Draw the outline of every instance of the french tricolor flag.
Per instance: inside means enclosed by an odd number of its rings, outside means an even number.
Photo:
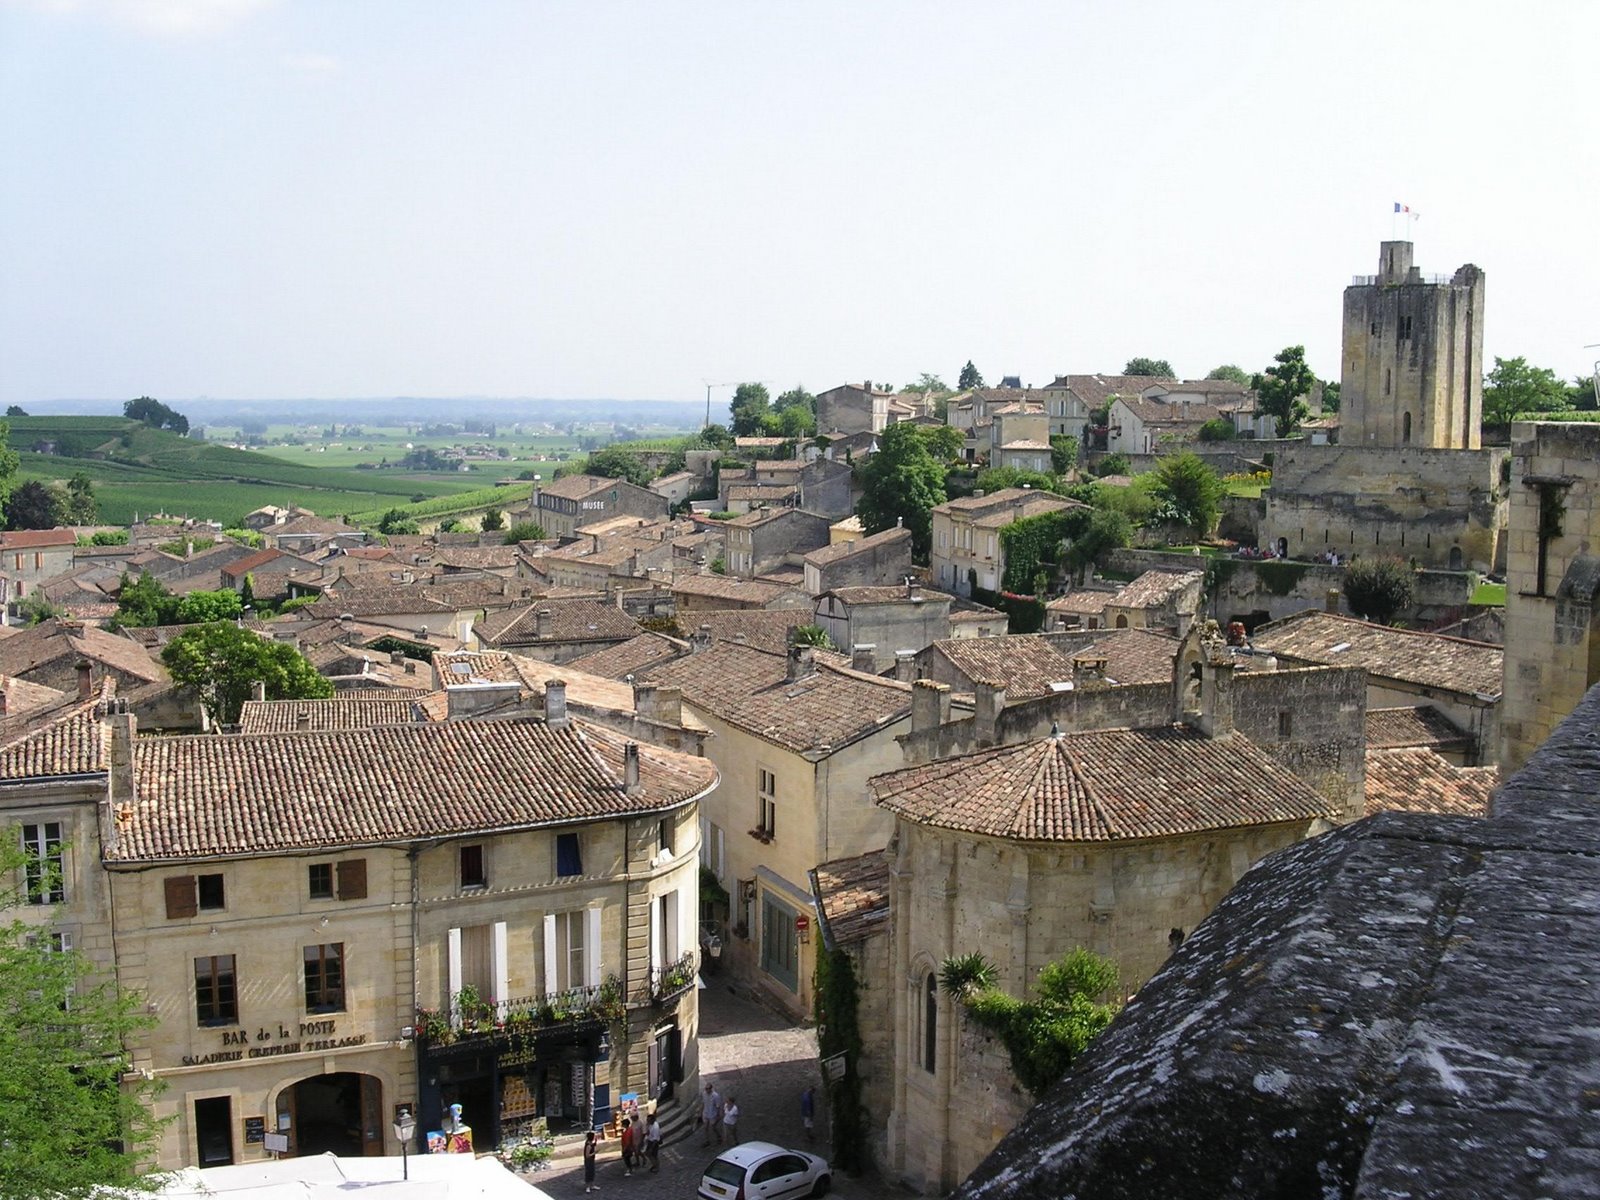
[[[1420,212],[1414,211],[1408,206],[1395,201],[1393,208],[1394,214],[1405,214],[1409,216],[1413,219],[1420,219]]]

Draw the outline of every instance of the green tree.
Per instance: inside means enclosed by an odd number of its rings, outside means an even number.
[[[1410,609],[1415,602],[1416,576],[1414,570],[1396,557],[1361,558],[1351,563],[1344,572],[1344,591],[1351,610],[1355,615],[1380,624],[1390,624],[1397,613]]]
[[[67,484],[63,514],[68,524],[86,525],[95,523],[98,519],[98,505],[91,478],[84,472],[80,471],[73,474]]]
[[[1593,411],[1600,406],[1600,394],[1596,394],[1600,385],[1593,376],[1575,376],[1575,378],[1568,390],[1568,399],[1573,409],[1580,411]]]
[[[5,416],[10,417],[25,417],[29,415],[21,406],[13,404],[6,409]]]
[[[1075,523],[1075,529],[1069,533],[1064,560],[1075,581],[1081,584],[1089,567],[1101,565],[1109,554],[1132,543],[1133,527],[1129,517],[1114,508],[1097,508],[1090,510]]]
[[[1204,377],[1208,380],[1217,380],[1234,382],[1244,386],[1249,386],[1251,376],[1241,368],[1233,364],[1224,364],[1212,370]]]
[[[939,426],[917,426],[924,443],[932,455],[941,462],[949,462],[959,458],[965,442],[960,431],[950,426]]]
[[[1162,458],[1154,474],[1153,494],[1157,502],[1157,518],[1185,527],[1196,540],[1208,536],[1217,521],[1226,487],[1216,472],[1195,453],[1185,452],[1180,454]]]
[[[727,427],[719,423],[713,423],[704,427],[696,438],[704,448],[726,450],[733,450],[734,444],[733,435]]]
[[[761,436],[763,420],[770,407],[769,390],[761,383],[746,382],[739,385],[730,404],[731,429],[734,436]]]
[[[1322,408],[1325,415],[1337,414],[1340,410],[1341,400],[1341,384],[1337,380],[1324,382],[1323,401]]]
[[[879,449],[862,468],[863,492],[857,511],[868,534],[894,527],[898,520],[911,530],[913,556],[926,563],[931,543],[931,510],[946,499],[944,480],[945,468],[929,451],[915,424],[903,422],[890,425],[879,438]]]
[[[950,393],[949,389],[938,375],[924,372],[916,380],[904,386],[903,391],[921,393],[932,392],[937,394]]]
[[[1232,421],[1224,417],[1219,417],[1208,420],[1202,424],[1198,432],[1198,439],[1203,442],[1214,442],[1235,440],[1237,434]]]
[[[1168,360],[1145,357],[1134,357],[1127,362],[1122,373],[1126,376],[1151,376],[1175,380],[1176,375]]]
[[[996,986],[994,970],[980,954],[945,960],[941,970],[941,983],[974,1023],[998,1035],[1007,1049],[1015,1075],[1034,1097],[1039,1097],[1066,1072],[1071,1063],[1114,1018],[1120,1005],[1099,999],[1115,990],[1119,974],[1115,962],[1080,947],[1042,969],[1035,982],[1033,1000],[1018,1000]]]
[[[773,431],[772,435],[797,440],[813,436],[817,433],[815,413],[802,405],[793,405],[779,409],[768,415]]]
[[[388,510],[383,514],[378,523],[378,532],[384,536],[397,535],[411,535],[419,532],[419,525],[417,520],[402,509],[396,507]]]
[[[1496,355],[1494,369],[1485,375],[1482,408],[1482,422],[1485,427],[1505,427],[1522,414],[1552,413],[1570,411],[1571,401],[1567,388],[1551,369],[1531,366],[1522,356],[1504,360]]]
[[[974,362],[969,359],[961,370],[958,380],[958,390],[962,392],[984,387],[984,380],[982,375],[975,366]]]
[[[255,682],[265,683],[267,699],[325,698],[333,694],[332,685],[290,644],[266,639],[232,622],[224,621],[197,626],[172,639],[161,653],[162,660],[178,685],[194,689],[212,719],[225,724],[236,722]]]
[[[795,387],[779,395],[773,402],[772,406],[775,411],[781,413],[788,409],[797,408],[803,409],[814,417],[816,410],[816,397],[801,385]]]
[[[1058,479],[1052,475],[1011,467],[985,468],[977,474],[975,485],[990,494],[1006,488],[1027,487],[1043,491],[1056,491]]]
[[[480,531],[491,532],[504,530],[506,522],[503,514],[500,509],[490,508],[485,511],[480,521]]]
[[[796,627],[793,636],[794,644],[830,650],[837,649],[825,630],[819,625],[809,624]]]
[[[189,433],[189,423],[186,417],[162,403],[147,396],[125,402],[124,413],[125,418],[139,421],[155,429],[166,429],[181,435]]]
[[[155,1023],[138,993],[120,990],[115,980],[98,974],[85,954],[63,946],[61,933],[50,926],[12,920],[0,926],[0,1092],[0,1196],[85,1200],[107,1187],[151,1192],[162,1182],[145,1171],[162,1126],[150,1104],[163,1085],[135,1071],[124,1042]],[[50,864],[22,853],[17,829],[0,830],[0,879],[11,880],[32,872],[35,878],[49,879]],[[0,895],[0,910],[17,911],[28,899],[11,891]]]
[[[37,480],[27,480],[11,491],[4,504],[5,527],[13,530],[50,529],[62,524],[64,498],[59,490]]]
[[[654,476],[640,455],[629,451],[618,445],[610,445],[590,455],[585,465],[585,473],[602,477],[615,478],[642,487],[648,484]]]
[[[1280,351],[1275,357],[1275,365],[1252,377],[1250,387],[1257,393],[1257,410],[1274,418],[1277,437],[1288,437],[1309,413],[1304,398],[1316,384],[1316,378],[1306,363],[1304,346],[1290,346]]]
[[[1053,471],[1058,475],[1065,475],[1076,466],[1079,454],[1079,440],[1071,435],[1054,435],[1049,438],[1051,449]]]
[[[200,624],[217,621],[234,620],[242,616],[244,601],[242,595],[229,588],[212,591],[197,590],[179,598],[176,613],[176,622],[180,624]]]
[[[1131,468],[1131,461],[1126,453],[1114,452],[1103,456],[1095,468],[1095,474],[1100,477],[1128,474]]]
[[[514,545],[524,541],[535,541],[544,539],[547,535],[543,526],[532,521],[519,521],[512,523],[505,533],[504,539],[505,545]]]
[[[177,623],[178,598],[149,573],[141,573],[136,581],[125,571],[121,577],[118,593],[118,611],[113,623],[122,626],[145,627]]]

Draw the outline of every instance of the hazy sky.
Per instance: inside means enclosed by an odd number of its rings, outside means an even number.
[[[1189,376],[1229,361],[1257,370],[1283,345],[1303,342],[1318,373],[1337,376],[1341,292],[1353,274],[1374,272],[1396,200],[1424,214],[1406,225],[1424,272],[1448,273],[1469,260],[1487,270],[1486,357],[1523,355],[1570,378],[1599,357],[1600,211],[1599,3],[1577,3],[1039,3],[499,2],[492,0],[0,0],[0,403],[42,404],[52,398],[435,396],[703,398],[705,383],[751,378],[814,390],[866,378],[900,385],[926,370],[953,381],[969,356],[992,382],[1013,373],[1038,386],[1061,372],[1118,371],[1130,355],[1164,357]]]

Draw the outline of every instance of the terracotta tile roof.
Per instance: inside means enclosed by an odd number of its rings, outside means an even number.
[[[1106,658],[1106,682],[1121,685],[1166,682],[1173,678],[1173,658],[1179,646],[1178,638],[1152,631],[1133,629],[1096,630],[1095,636],[1073,654],[1092,653]]]
[[[1123,607],[1145,608],[1158,606],[1165,603],[1182,590],[1204,580],[1205,571],[1182,571],[1148,570],[1137,577],[1118,592],[1113,603]]]
[[[1102,613],[1106,605],[1115,601],[1118,593],[1114,592],[1080,589],[1046,602],[1046,612],[1097,616]]]
[[[1502,691],[1503,651],[1499,646],[1382,626],[1313,609],[1258,628],[1251,638],[1254,649],[1305,662],[1362,667],[1371,675],[1431,688],[1498,698]]]
[[[222,568],[222,572],[236,577],[256,570],[281,558],[288,557],[283,551],[273,548],[266,548],[232,561]],[[306,560],[295,560],[302,563]]]
[[[274,537],[285,535],[306,535],[335,536],[361,533],[359,529],[338,520],[307,515],[294,518],[286,522],[266,527],[261,531],[265,536]]]
[[[798,510],[786,507],[769,507],[754,509],[719,524],[743,528],[756,527]]]
[[[1037,633],[983,638],[946,639],[933,642],[933,649],[970,681],[1004,684],[1008,702],[1045,695],[1060,689],[1051,685],[1071,683],[1073,676],[1073,660]]]
[[[674,577],[670,588],[674,593],[716,599],[748,601],[757,605],[764,606],[780,599],[791,589],[732,576],[712,574],[682,574]]]
[[[828,594],[837,598],[848,605],[862,605],[896,603],[951,603],[955,598],[949,594],[918,585],[911,590],[904,586],[890,585],[852,585],[832,589]]]
[[[89,625],[51,619],[23,630],[15,636],[0,640],[0,674],[25,676],[34,670],[65,657],[87,660],[145,682],[165,682],[169,675],[138,643]]]
[[[58,546],[76,546],[76,533],[68,527],[44,530],[16,530],[0,533],[0,550],[40,549]]]
[[[1471,736],[1454,725],[1447,716],[1430,706],[1368,708],[1365,719],[1367,750],[1425,747],[1435,749],[1471,746]]]
[[[705,793],[718,779],[710,761],[640,744],[640,794],[629,796],[622,787],[625,736],[579,720],[555,730],[538,720],[509,720],[401,725],[338,732],[141,739],[134,748],[136,799],[107,860],[137,862],[393,842],[623,817],[673,806]]]
[[[241,707],[240,734],[251,734],[336,731],[367,728],[380,725],[406,724],[429,719],[419,707],[418,701],[429,693],[423,689],[384,688],[343,691],[328,699],[263,701],[248,701]]]
[[[786,679],[786,656],[720,641],[707,650],[647,669],[646,678],[682,689],[685,701],[732,725],[798,753],[830,753],[910,715],[910,686],[823,664],[798,680]]]
[[[503,646],[574,641],[625,641],[641,632],[638,623],[615,605],[588,599],[550,599],[546,598],[487,617],[477,628],[480,639],[492,645]],[[542,638],[538,633],[539,612],[549,612],[547,631]]]
[[[433,561],[440,566],[462,569],[509,569],[516,565],[519,549],[514,545],[482,547],[441,548],[435,555]]]
[[[100,773],[108,769],[110,732],[101,717],[116,694],[115,680],[106,678],[91,700],[80,700],[51,712],[35,713],[35,719],[18,729],[8,729],[0,749],[0,781],[14,781]]]
[[[1021,439],[1006,442],[999,447],[1001,451],[1024,452],[1047,452],[1051,450],[1049,443],[1035,440]]]
[[[909,529],[895,527],[852,541],[841,541],[807,553],[803,560],[808,564],[821,567],[835,563],[857,554],[867,553],[903,542],[908,556],[912,534]]]
[[[1093,374],[1060,376],[1050,385],[1051,389],[1069,389],[1091,409],[1101,407],[1112,395],[1135,396],[1152,385],[1173,385],[1174,380],[1150,376],[1122,376]]]
[[[539,488],[540,494],[573,500],[581,500],[595,493],[622,484],[621,480],[582,474],[576,474],[557,479]]]
[[[786,654],[789,629],[812,623],[813,614],[804,610],[730,609],[691,612],[682,615],[678,621],[686,634],[693,635],[705,625],[714,641],[739,642],[777,654]]]
[[[781,505],[797,498],[799,494],[798,489],[794,485],[771,483],[747,483],[730,485],[728,492],[728,502],[741,501]]]
[[[11,722],[29,715],[56,708],[77,697],[64,691],[13,677],[0,676],[0,690],[4,695],[6,705],[4,717],[0,721]]]
[[[1147,424],[1178,425],[1197,425],[1223,417],[1220,409],[1215,405],[1195,402],[1170,404],[1136,395],[1132,396],[1119,396],[1119,402],[1128,408]]]
[[[823,936],[829,948],[857,944],[873,934],[887,930],[889,913],[890,860],[886,850],[877,850],[858,856],[836,860],[820,865],[808,872],[821,919]]]
[[[938,761],[872,777],[868,785],[878,803],[898,815],[917,822],[979,834],[1031,841],[1106,841],[1158,837],[1261,824],[1307,821],[1335,816],[1329,802],[1238,732],[1214,740],[1183,725],[1144,729],[1121,729],[1069,734]]]
[[[1413,747],[1406,748],[1370,750],[1366,757],[1366,816],[1387,811],[1401,811],[1479,817],[1488,817],[1490,797],[1501,781],[1497,767],[1456,767],[1431,749]]]
[[[1152,385],[1151,388],[1166,393],[1195,393],[1216,395],[1245,396],[1251,392],[1248,386],[1231,380],[1207,380],[1168,381]]]
[[[982,496],[959,497],[936,507],[933,511],[968,512],[980,512],[987,509],[1008,506],[1017,501],[1025,501],[1042,496],[1052,496],[1064,506],[1071,506],[1076,502],[1048,493],[1043,493],[1035,489],[1014,487],[1001,489]]]
[[[1019,520],[1074,508],[1087,507],[1079,502],[1051,494],[1034,491],[1026,493],[1027,497],[1017,504],[1011,504],[992,512],[979,514],[971,521],[974,526],[985,528],[1002,528]]]
[[[687,644],[661,634],[646,631],[631,639],[571,660],[562,665],[595,675],[618,680],[640,673],[649,666],[688,652]]]

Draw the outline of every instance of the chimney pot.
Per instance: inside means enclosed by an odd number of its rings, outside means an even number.
[[[640,750],[637,742],[629,741],[624,748],[624,786],[626,794],[631,796],[638,795],[642,790],[640,779]]]
[[[1210,738],[1224,737],[1232,733],[1235,727],[1233,685],[1235,665],[1231,658],[1223,657],[1201,663],[1201,710],[1199,724],[1201,731]]]
[[[260,680],[252,681],[251,688],[251,700],[263,703],[266,699],[266,686],[264,681]]]
[[[87,659],[79,659],[76,665],[76,669],[78,696],[80,700],[86,700],[91,697],[93,688],[92,679],[92,667]]]
[[[814,657],[812,647],[800,645],[790,645],[787,660],[786,679],[792,682],[812,674],[815,668]]]
[[[1341,594],[1340,589],[1330,587],[1325,594],[1325,611],[1332,614],[1337,614],[1340,610]]]
[[[566,683],[560,679],[546,680],[545,689],[545,723],[552,728],[565,728],[569,722],[567,712]]]
[[[400,666],[405,662],[405,656],[403,652],[399,650],[392,650],[390,656],[391,665]]]
[[[915,735],[935,728],[948,721],[950,689],[948,685],[922,678],[912,684],[911,732]]]
[[[1006,691],[1004,684],[985,680],[975,680],[975,727],[976,739],[979,746],[991,746],[997,744],[997,727],[998,717],[1005,707]]]
[[[870,673],[874,673],[876,660],[876,646],[872,643],[861,643],[851,645],[851,665],[854,670]]]
[[[915,679],[916,671],[915,651],[907,649],[896,650],[894,671],[896,680],[903,682],[910,682]]]
[[[542,608],[536,611],[535,624],[535,636],[541,640],[550,636],[550,628],[552,616],[552,611],[546,608]]]

